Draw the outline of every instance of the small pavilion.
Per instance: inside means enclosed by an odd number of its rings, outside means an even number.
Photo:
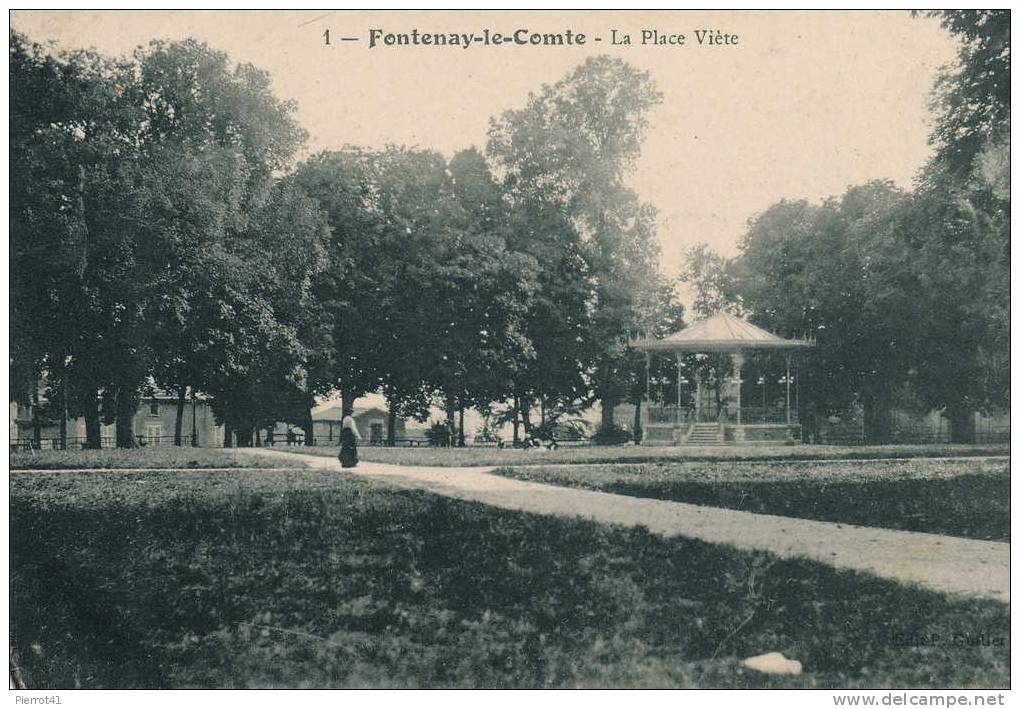
[[[791,354],[797,350],[814,346],[812,340],[783,338],[728,313],[721,311],[663,339],[642,339],[633,343],[634,348],[646,354],[646,391],[643,445],[702,445],[732,443],[762,443],[801,439],[801,428],[795,407],[791,407],[791,392],[794,379],[791,372]],[[748,351],[781,351],[785,356],[786,374],[778,383],[785,388],[785,405],[766,406],[763,393],[761,407],[741,406],[741,371]],[[706,401],[702,371],[696,368],[693,390],[685,400],[684,384],[689,382],[685,379],[682,357],[684,353],[699,355],[722,353],[730,355],[734,375],[726,383],[725,405],[715,408]],[[651,371],[652,357],[675,357],[677,368],[676,402],[652,402]]]

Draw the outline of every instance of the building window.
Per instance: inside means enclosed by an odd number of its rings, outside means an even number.
[[[159,415],[159,404],[156,400],[152,402],[150,402],[149,407],[150,415],[156,416]]]
[[[148,424],[146,427],[146,434],[147,444],[155,446],[161,444],[162,432],[162,428],[161,424]]]

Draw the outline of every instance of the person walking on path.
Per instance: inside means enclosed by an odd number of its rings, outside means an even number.
[[[357,442],[362,439],[352,415],[348,413],[343,417],[341,427],[339,460],[343,468],[351,468],[356,466],[358,462],[357,449]]]

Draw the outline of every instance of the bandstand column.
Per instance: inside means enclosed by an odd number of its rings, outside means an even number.
[[[695,408],[695,422],[701,422],[702,390],[702,373],[700,368],[697,368],[695,374],[696,379]]]
[[[646,376],[646,382],[644,408],[645,406],[644,417],[644,432],[643,439],[647,437],[647,432],[650,421],[650,399],[651,395],[650,382],[650,365],[651,355],[650,351],[646,351],[645,354]]]
[[[789,427],[792,423],[790,403],[791,405],[791,395],[790,397],[791,387],[790,356],[788,353],[785,358],[786,362],[786,376],[785,380],[786,386],[786,418]]]
[[[646,381],[645,396],[646,400],[650,399],[650,365],[651,353],[647,351],[645,353],[646,377]]]
[[[682,383],[683,379],[682,370],[682,354],[678,351],[676,355],[678,376],[677,381],[678,388],[677,389],[677,399],[678,421],[679,423],[682,409]]]
[[[736,427],[734,433],[734,438],[735,442],[742,442],[745,438],[742,424],[741,401],[741,371],[744,360],[742,352],[733,352],[731,356],[736,384]]]

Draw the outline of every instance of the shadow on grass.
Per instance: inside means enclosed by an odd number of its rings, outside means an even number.
[[[800,445],[796,446],[764,445],[689,447],[668,447],[564,445],[555,450],[499,448],[491,446],[470,446],[463,448],[361,446],[358,453],[364,461],[406,465],[452,467],[489,466],[627,464],[712,462],[784,462],[805,461],[907,459],[935,457],[958,458],[1009,455],[1009,444],[932,444],[928,445],[887,445],[863,446]],[[337,456],[337,447],[276,447],[284,452],[331,457]]]
[[[9,457],[10,468],[17,470],[113,469],[137,468],[156,469],[251,468],[255,467],[276,468],[284,467],[278,457],[256,455],[248,452],[240,454],[234,449],[183,447],[157,447],[126,449],[77,450],[53,450],[12,452]]]
[[[631,496],[681,502],[757,513],[1007,542],[1010,534],[1010,481],[1008,461],[979,461],[955,459],[943,461],[881,461],[749,463],[679,463],[636,466],[600,465],[540,466],[497,469],[498,474],[522,480],[589,489]]]
[[[676,501],[769,514],[988,540],[1009,541],[1010,531],[1009,478],[980,475],[963,475],[952,479],[924,480],[876,480],[854,483],[806,484],[802,482],[665,483],[645,485],[632,483],[621,483],[605,486],[605,491],[634,496]]]
[[[357,480],[310,471],[288,471],[278,474],[78,475],[41,474],[31,481],[13,481],[11,511],[11,637],[29,687],[313,687],[814,686],[1000,686],[1008,683],[1008,608],[995,602],[959,600],[803,561],[787,560],[684,539],[666,540],[645,531],[511,512],[421,493],[388,491]],[[776,649],[803,662],[807,674],[796,678],[770,678],[739,667],[740,658]]]

